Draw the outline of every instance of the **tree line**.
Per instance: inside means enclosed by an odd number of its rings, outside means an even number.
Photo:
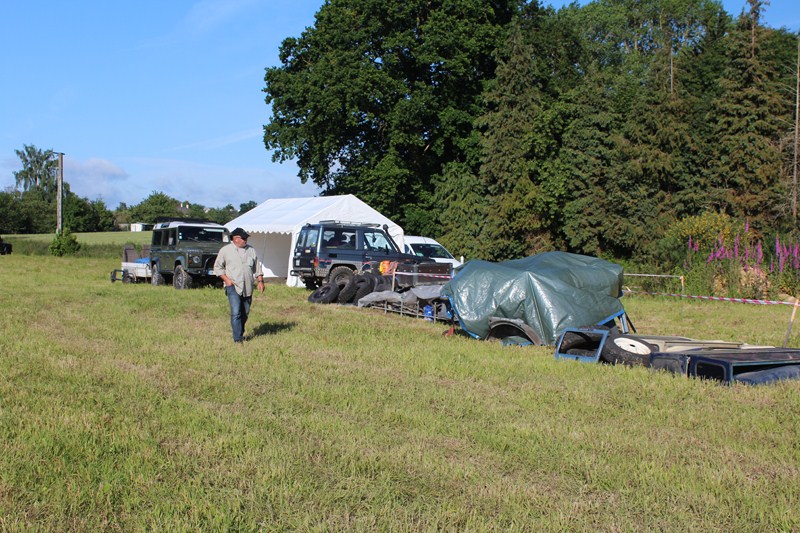
[[[202,219],[223,224],[258,205],[253,200],[240,205],[238,210],[230,204],[220,208],[207,208],[202,205],[178,200],[158,191],[154,191],[140,203],[130,206],[122,203],[114,210],[109,210],[102,200],[90,200],[71,191],[69,184],[65,181],[62,185],[62,213],[63,227],[72,232],[93,232],[126,229],[133,222],[153,223],[161,219],[191,218]],[[22,170],[14,172],[16,186],[0,193],[0,234],[31,234],[52,233],[56,230],[57,194],[57,164],[53,150],[42,150],[33,145],[24,145],[23,149],[15,151],[21,162]]]
[[[536,2],[513,0],[329,0],[316,13],[315,23],[298,37],[285,38],[280,49],[280,65],[266,70],[264,92],[272,113],[263,138],[275,161],[296,160],[301,181],[313,181],[327,194],[353,193],[404,226],[407,232],[437,236],[453,251],[469,256],[501,261],[551,249],[656,263],[675,262],[676,247],[698,221],[745,221],[754,234],[792,233],[797,230],[793,168],[798,36],[788,30],[769,28],[761,22],[768,2],[749,0],[743,12],[731,17],[716,0],[599,0],[556,10]]]

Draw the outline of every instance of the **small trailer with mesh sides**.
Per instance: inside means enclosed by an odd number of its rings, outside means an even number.
[[[132,244],[125,244],[123,251],[123,256],[120,269],[111,270],[110,277],[111,282],[121,281],[124,283],[129,283],[150,282],[152,275],[149,254],[149,245],[143,245],[141,254],[138,252]]]

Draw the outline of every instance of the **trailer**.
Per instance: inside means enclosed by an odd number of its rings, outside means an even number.
[[[126,244],[123,249],[123,256],[120,269],[111,270],[110,277],[111,282],[121,281],[124,283],[129,283],[150,282],[152,275],[149,254],[149,245],[142,245],[142,253],[137,252],[135,248],[132,244]]]

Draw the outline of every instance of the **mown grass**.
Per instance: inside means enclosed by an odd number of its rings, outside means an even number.
[[[231,343],[225,297],[215,288],[176,291],[171,288],[109,283],[108,273],[119,259],[12,256],[0,257],[0,353],[0,530],[402,530],[681,530],[795,530],[800,528],[800,383],[763,387],[723,386],[635,369],[554,361],[551,348],[507,348],[461,336],[443,337],[446,326],[371,310],[307,304],[305,291],[272,285],[254,301],[249,328],[253,338],[241,347]],[[789,308],[631,297],[625,303],[641,332],[781,344],[790,313]]]

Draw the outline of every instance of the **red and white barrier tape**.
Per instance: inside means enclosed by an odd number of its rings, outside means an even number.
[[[626,289],[622,292],[636,294],[643,294],[655,296],[669,296],[674,297],[696,299],[718,301],[725,301],[750,304],[763,305],[785,305],[796,306],[795,302],[778,301],[754,299],[734,298],[688,295],[672,293],[659,293],[643,291],[634,291]]]

